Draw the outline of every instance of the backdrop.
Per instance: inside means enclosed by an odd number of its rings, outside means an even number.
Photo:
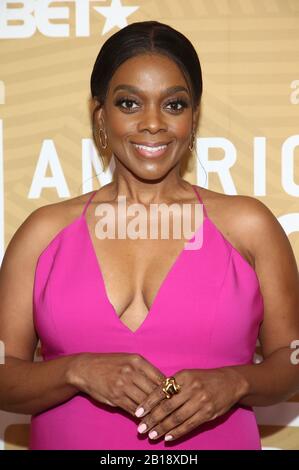
[[[288,235],[298,262],[299,258],[299,164],[299,142],[298,125],[299,103],[299,0],[163,0],[75,0],[61,1],[39,0],[12,1],[0,0],[0,260],[11,237],[27,216],[38,207],[90,191],[110,182],[114,167],[113,160],[106,172],[102,172],[101,161],[92,140],[88,105],[90,74],[97,54],[104,41],[121,28],[135,21],[156,20],[167,23],[185,34],[193,43],[201,60],[204,86],[200,126],[197,138],[197,152],[201,165],[195,158],[184,177],[187,181],[228,194],[243,194],[257,197],[272,210]],[[255,408],[264,448],[299,449],[299,395],[276,406]],[[27,449],[30,416],[0,412],[0,449]],[[257,343],[256,361],[261,360]],[[35,360],[41,360],[38,347]]]

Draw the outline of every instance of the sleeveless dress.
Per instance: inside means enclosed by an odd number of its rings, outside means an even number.
[[[92,193],[80,216],[58,232],[39,256],[36,266],[33,291],[33,315],[35,327],[40,339],[42,356],[45,361],[67,355],[85,352],[100,353],[123,352],[140,354],[148,360],[166,376],[171,376],[181,369],[190,368],[208,369],[234,365],[254,364],[254,357],[259,328],[263,318],[263,299],[255,270],[222,234],[210,219],[196,187],[192,186],[202,206],[204,218],[198,230],[202,231],[202,245],[197,249],[183,249],[172,265],[162,283],[146,318],[134,333],[121,321],[109,299],[88,227],[85,214],[87,207],[97,190]],[[86,394],[80,392],[68,400],[31,417],[29,449],[99,449],[103,450],[174,449],[194,450],[227,449],[261,449],[261,442],[255,414],[253,408],[236,404],[223,415],[201,425],[184,436],[171,442],[163,439],[152,440],[145,434],[138,433],[137,427],[142,418],[133,417],[122,408],[101,404]],[[195,240],[196,231],[190,241]]]

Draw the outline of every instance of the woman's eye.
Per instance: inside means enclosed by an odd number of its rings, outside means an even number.
[[[138,109],[138,104],[139,104],[136,100],[129,98],[119,98],[115,103],[116,106],[119,107],[124,110],[129,111],[136,109],[137,108],[132,106],[132,105],[136,104]],[[171,101],[166,104],[166,108],[170,109],[172,113],[173,112],[179,112],[188,107],[188,104],[185,100],[181,99],[178,99]],[[123,106],[124,103],[126,103],[126,106]],[[168,107],[170,106],[171,108]]]
[[[131,104],[133,103],[138,104],[135,100],[127,98],[119,98],[121,99],[117,100],[115,104],[120,107],[126,110],[129,110],[134,109],[136,108],[132,108]],[[125,107],[121,105],[124,103],[129,103],[129,107]]]
[[[179,99],[169,102],[167,106],[171,105],[176,107],[172,108],[173,111],[180,111],[187,107],[188,106],[187,102],[181,99]],[[178,105],[182,107],[179,108],[177,107]]]

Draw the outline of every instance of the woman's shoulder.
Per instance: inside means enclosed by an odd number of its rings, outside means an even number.
[[[80,216],[86,203],[93,191],[76,197],[69,198],[65,200],[41,206],[30,213],[17,229],[10,240],[7,246],[2,263],[7,263],[8,259],[17,259],[21,262],[26,259],[30,260],[33,264],[37,261],[38,257],[54,238],[58,233]]]
[[[224,236],[247,260],[253,267],[255,264],[255,260],[257,256],[257,251],[263,242],[266,242],[273,233],[278,230],[282,231],[282,228],[279,229],[279,223],[271,210],[261,201],[253,196],[245,195],[235,195],[225,194],[197,186],[198,190],[206,209],[208,216]]]
[[[24,227],[24,230],[33,231],[37,231],[40,235],[42,239],[52,238],[55,234],[60,231],[65,227],[72,223],[72,221],[79,217],[83,210],[86,203],[93,192],[92,190],[91,192],[64,200],[42,206],[34,210],[23,223]]]
[[[204,204],[207,210],[207,212],[217,218],[221,218],[221,217],[229,219],[233,222],[233,219],[238,218],[239,222],[241,218],[253,217],[257,219],[266,219],[274,215],[267,205],[257,198],[252,196],[246,195],[225,194],[195,185],[198,190]]]

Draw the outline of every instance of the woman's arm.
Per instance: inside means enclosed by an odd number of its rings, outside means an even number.
[[[133,415],[137,405],[149,393],[159,385],[164,378],[162,372],[139,354],[129,353],[94,353],[84,352],[40,362],[33,362],[38,339],[34,326],[32,298],[35,268],[39,255],[53,238],[67,223],[57,223],[65,218],[65,208],[62,215],[57,215],[63,203],[57,203],[61,206],[57,209],[52,205],[41,208],[31,214],[14,235],[6,251],[0,271],[0,341],[4,343],[5,355],[5,363],[0,359],[0,409],[11,412],[29,414],[36,414],[71,398],[78,393],[84,393],[96,400],[107,405],[119,407]]]
[[[78,389],[70,384],[71,371],[73,366],[76,355],[71,355],[47,361],[35,362],[28,361],[14,357],[5,357],[5,365],[0,364],[0,409],[5,411],[32,415],[44,411],[49,408],[57,405],[71,398],[78,393]]]
[[[238,403],[250,406],[267,406],[287,400],[299,391],[299,356],[298,352],[299,340],[299,279],[296,261],[290,242],[285,232],[276,218],[268,208],[258,200],[248,197],[248,204],[243,213],[247,215],[247,230],[242,235],[247,238],[247,244],[255,260],[255,267],[259,280],[264,302],[264,318],[260,330],[259,339],[262,350],[263,362],[258,364],[234,366],[227,368],[239,375],[240,380],[246,383],[244,395]],[[297,343],[297,352],[295,349]]]
[[[4,348],[5,357],[0,359],[0,409],[11,412],[30,414],[34,414],[65,401],[77,393],[78,389],[69,383],[69,373],[72,368],[75,356],[66,356],[54,360],[42,362],[33,362],[34,354],[38,340],[33,323],[32,306],[32,296],[35,267],[39,255],[56,233],[62,228],[57,216],[57,210],[51,205],[36,210],[28,217],[18,229],[11,240],[5,252],[0,271],[0,339]]]
[[[236,366],[226,367],[239,376],[239,381],[244,383],[242,397],[237,403],[248,406],[268,406],[287,400],[299,392],[299,366],[290,362],[291,353],[295,351],[287,347],[274,352],[261,363],[252,365]]]

